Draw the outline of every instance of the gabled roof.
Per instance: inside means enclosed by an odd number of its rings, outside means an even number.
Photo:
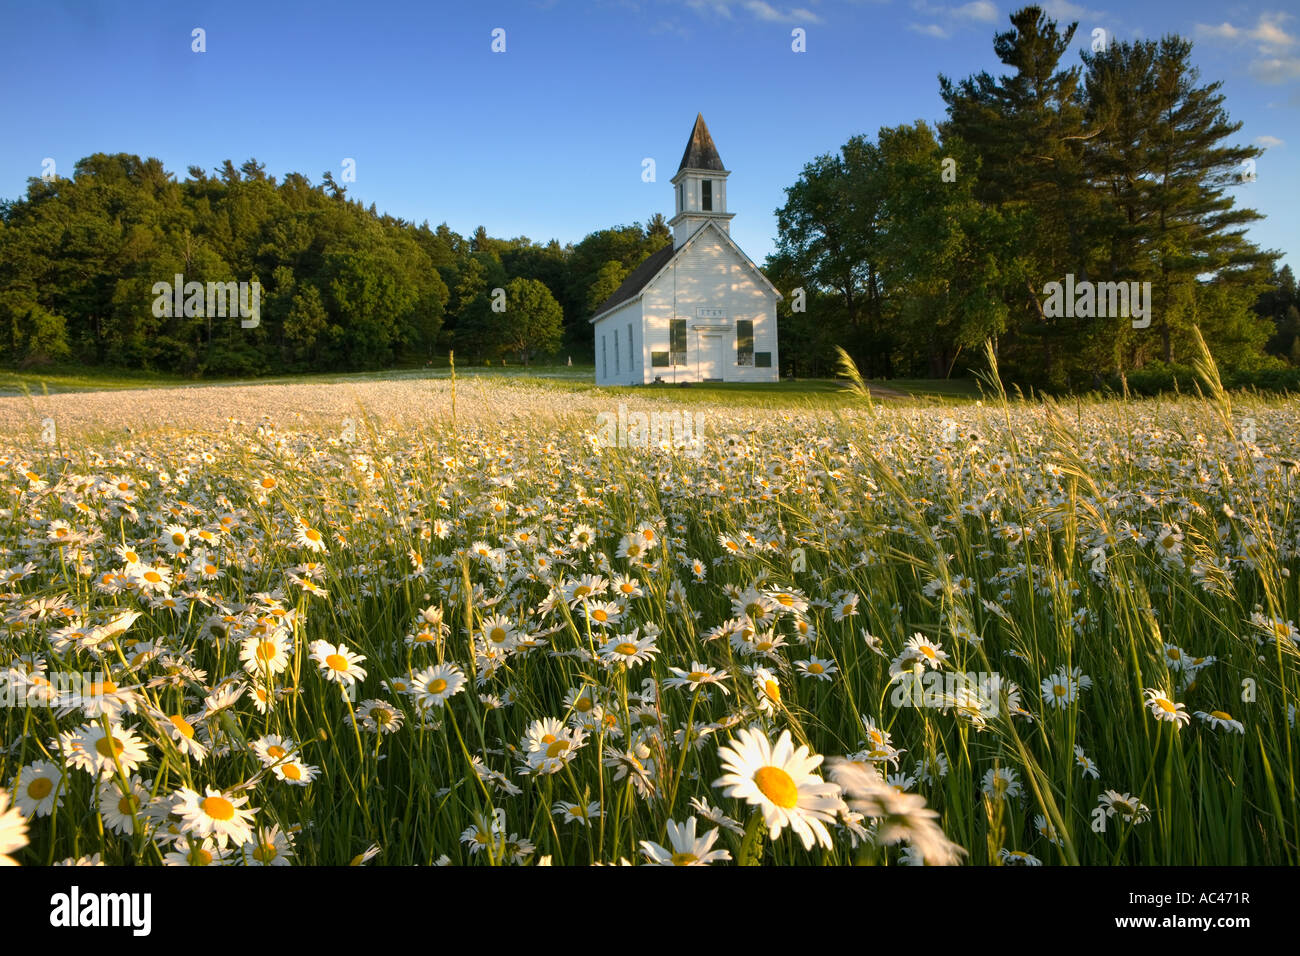
[[[757,266],[734,241],[727,232],[718,226],[714,220],[709,220],[694,232],[675,252],[671,243],[650,256],[634,269],[614,293],[598,307],[589,322],[593,323],[615,308],[640,296],[648,285],[661,275],[677,256],[685,252],[707,229],[713,229],[738,255],[742,261],[780,300],[783,296]]]
[[[670,240],[665,246],[648,257],[632,271],[609,297],[597,307],[594,315],[598,316],[636,297],[644,288],[673,257],[673,244]]]
[[[714,143],[701,114],[698,113],[678,171],[685,169],[697,169],[721,171],[725,170]]]

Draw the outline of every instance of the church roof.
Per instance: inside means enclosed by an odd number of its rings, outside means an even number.
[[[610,296],[596,308],[594,315],[599,315],[637,296],[642,290],[668,262],[673,257],[674,249],[673,244],[670,240],[664,247],[652,254],[633,270]]]
[[[713,221],[708,221],[695,231],[687,242],[677,249],[670,243],[651,255],[635,268],[613,294],[598,306],[589,322],[593,323],[618,306],[639,296],[642,292],[679,254],[684,254],[708,230],[714,231],[724,243],[732,248],[758,279],[772,291],[778,299],[784,298],[780,292],[726,232]]]
[[[715,145],[701,114],[698,113],[678,171],[684,169],[699,169],[725,171]]]

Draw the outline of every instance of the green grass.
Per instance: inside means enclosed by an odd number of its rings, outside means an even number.
[[[745,437],[739,449],[708,440],[701,457],[587,447],[578,418],[405,429],[371,421],[351,448],[313,431],[171,435],[142,440],[128,455],[88,444],[70,450],[73,466],[43,448],[11,448],[45,483],[16,474],[6,487],[0,538],[13,569],[3,652],[40,656],[51,671],[107,667],[120,686],[140,688],[150,704],[125,720],[149,747],[136,776],[152,783],[154,804],[133,835],[114,833],[97,808],[93,778],[49,743],[88,720],[47,707],[0,709],[0,781],[9,782],[36,759],[55,763],[65,795],[57,814],[33,820],[25,865],[98,852],[106,863],[158,863],[169,850],[154,827],[180,788],[246,794],[260,826],[293,832],[297,862],[339,865],[375,845],[382,864],[487,864],[551,857],[557,865],[643,859],[642,840],[666,844],[667,823],[701,815],[691,797],[721,808],[743,832],[720,831],[716,847],[765,864],[901,863],[901,846],[864,843],[833,822],[831,845],[807,848],[788,830],[770,839],[751,804],[723,793],[720,750],[748,726],[774,742],[783,732],[826,758],[856,754],[935,811],[941,832],[979,866],[1022,852],[1051,865],[1300,863],[1300,755],[1288,718],[1300,699],[1300,656],[1292,624],[1300,618],[1299,405],[1223,393],[1208,370],[1206,399],[1021,403],[997,395],[951,407],[875,402],[875,414],[835,417],[817,410],[746,418],[750,402],[843,401],[828,383],[676,390]],[[115,545],[136,548],[146,565],[180,575],[203,550],[223,572],[202,587],[220,606],[192,599],[176,611],[98,587],[102,573],[124,565]],[[943,699],[912,701],[889,676],[920,635],[947,655],[910,658],[932,674],[994,673],[1020,690],[986,715]],[[429,712],[386,684],[439,663],[454,664],[471,682]],[[529,728],[546,717],[589,732],[557,753],[555,773],[526,772]],[[287,667],[260,677],[278,690],[274,708],[258,710],[240,651],[279,633]],[[103,660],[62,632],[64,609],[99,623],[126,607],[144,612],[129,630],[98,644]],[[556,597],[584,575],[635,578],[639,596],[613,591],[620,618],[607,629],[595,618],[596,596]],[[248,745],[272,734],[289,739],[316,779],[302,788],[279,779]],[[350,701],[309,653],[320,639],[362,655],[366,674]],[[671,667],[694,672],[699,662],[724,674],[729,694],[670,687]],[[224,514],[236,522],[210,544],[170,554],[168,525],[220,530]],[[183,715],[210,752],[202,763],[178,751],[165,717]],[[484,656],[502,624],[547,643],[499,657]],[[402,729],[380,736],[357,716],[374,699],[403,715]],[[51,522],[58,515],[86,539],[87,574]],[[629,665],[617,645],[654,634],[652,659]],[[598,805],[590,826],[564,821],[557,802]],[[1176,726],[1146,700],[1150,688],[1186,711]],[[227,678],[245,694],[225,708],[205,699]],[[1103,812],[1111,796],[1147,808],[1134,819]],[[327,551],[314,554],[294,535],[299,526],[321,531]],[[830,681],[802,675],[812,658],[833,663]],[[204,676],[166,678],[182,653]],[[318,595],[301,585],[305,561],[319,562]],[[1227,711],[1244,734],[1191,715]],[[1255,419],[1257,443],[1239,438],[1242,416]],[[811,602],[801,614],[760,592]],[[1004,770],[1014,775],[1005,796],[987,782]],[[925,830],[914,809],[901,814],[914,837]],[[124,478],[133,502],[113,498]]]

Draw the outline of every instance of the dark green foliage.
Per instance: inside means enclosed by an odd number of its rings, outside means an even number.
[[[936,137],[924,122],[880,130],[875,141],[856,135],[838,153],[810,161],[778,211],[778,251],[766,262],[769,275],[787,297],[778,311],[784,371],[816,376],[833,370],[835,346],[843,346],[867,376],[941,376],[968,371],[991,339],[1004,375],[1021,385],[1054,390],[1092,388],[1159,360],[1161,368],[1190,363],[1195,354],[1193,327],[1199,328],[1221,368],[1248,381],[1280,366],[1300,364],[1300,303],[1291,271],[1269,271],[1278,254],[1259,250],[1244,238],[1244,227],[1261,215],[1233,202],[1257,148],[1227,145],[1242,124],[1228,121],[1219,82],[1201,85],[1190,63],[1191,43],[1178,37],[1118,43],[1082,56],[1082,65],[1063,65],[1078,24],[1061,28],[1033,5],[1010,15],[1012,29],[995,35],[994,50],[1008,72],[998,78],[984,72],[956,83],[940,76],[940,91],[949,112]],[[1080,282],[1151,282],[1151,326],[1134,329],[1130,316],[1055,316],[1044,311],[1045,285],[1071,275]],[[791,291],[804,289],[806,313],[791,311]]]

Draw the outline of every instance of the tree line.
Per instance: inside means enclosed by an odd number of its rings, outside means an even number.
[[[522,361],[567,355],[590,362],[592,311],[642,259],[672,239],[663,217],[594,232],[575,245],[491,238],[481,226],[470,237],[385,215],[348,197],[330,172],[316,185],[297,172],[278,180],[253,158],[237,167],[228,159],[211,174],[194,165],[179,183],[158,159],[96,153],[77,162],[72,178],[31,178],[25,198],[0,203],[0,362],[13,366],[60,364],[174,371],[193,376],[378,369],[443,361],[452,348],[462,362]],[[258,282],[261,310],[255,325],[216,315],[154,308],[156,283],[172,284],[178,274],[184,283]]]
[[[780,234],[766,271],[779,288],[804,287],[805,311],[793,312],[789,295],[780,310],[780,350],[806,375],[831,371],[840,344],[870,376],[941,376],[979,366],[984,341],[993,341],[1001,370],[1014,381],[1057,390],[1088,387],[1138,369],[1186,365],[1193,356],[1192,326],[1198,326],[1220,365],[1230,371],[1300,366],[1295,280],[1289,269],[1275,269],[1278,253],[1260,250],[1244,237],[1244,227],[1262,216],[1234,201],[1249,194],[1261,149],[1229,142],[1242,124],[1228,120],[1218,82],[1202,84],[1190,62],[1192,44],[1179,36],[1119,43],[1101,37],[1076,65],[1063,65],[1078,24],[1061,29],[1035,5],[1011,14],[1012,29],[995,35],[994,50],[1008,72],[995,78],[986,71],[959,81],[938,77],[947,117],[934,128],[921,121],[851,138],[838,152],[809,162],[777,212]],[[1090,299],[1087,308],[1050,308],[1047,291],[1052,282],[1083,288],[1107,282],[1150,291],[1150,317],[1101,314]]]

